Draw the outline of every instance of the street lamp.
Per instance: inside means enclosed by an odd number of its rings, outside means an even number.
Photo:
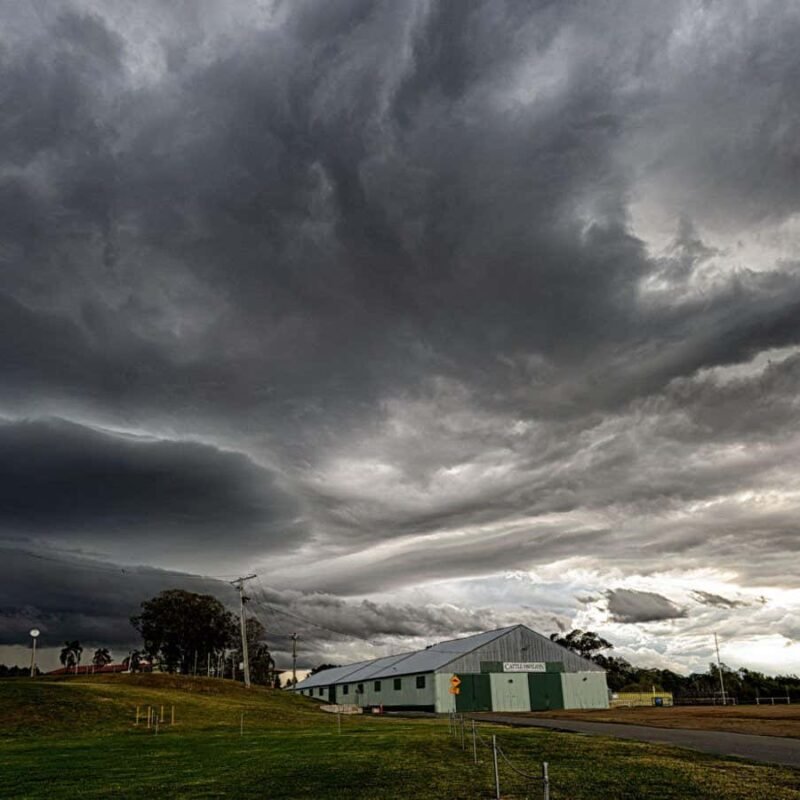
[[[40,634],[39,628],[32,628],[29,633],[32,638],[32,652],[31,661],[30,676],[32,679],[35,675],[36,655],[36,647],[37,639]]]

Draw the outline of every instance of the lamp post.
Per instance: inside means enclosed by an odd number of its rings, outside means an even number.
[[[37,638],[39,637],[40,633],[39,629],[34,628],[29,631],[32,641],[32,652],[31,661],[30,676],[32,679],[35,675],[36,661],[36,650]]]

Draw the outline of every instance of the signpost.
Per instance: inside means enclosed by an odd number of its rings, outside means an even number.
[[[460,689],[461,679],[457,675],[453,675],[450,679],[450,684],[449,693],[455,695],[460,694]]]

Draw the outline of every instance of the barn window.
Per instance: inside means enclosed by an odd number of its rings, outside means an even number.
[[[344,685],[342,688],[342,692],[345,696],[346,695],[349,693],[349,687],[348,685]]]
[[[374,684],[374,691],[379,692],[381,691],[381,681],[375,681]]]
[[[363,683],[359,683],[357,686],[357,693],[362,694],[363,694],[364,690],[364,685]]]
[[[318,694],[319,696],[323,696],[324,692],[324,688],[322,687],[321,686],[318,690]]]
[[[401,690],[402,686],[402,679],[400,678],[395,678],[393,682],[393,686],[394,690],[398,691]]]
[[[424,689],[426,685],[426,680],[424,675],[416,676],[416,689]]]

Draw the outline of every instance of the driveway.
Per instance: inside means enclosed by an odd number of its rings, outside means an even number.
[[[473,716],[476,720],[489,721],[523,727],[539,727],[562,731],[574,732],[685,747],[712,754],[730,756],[800,768],[800,739],[713,731],[659,728],[637,725],[537,718],[492,713]]]

